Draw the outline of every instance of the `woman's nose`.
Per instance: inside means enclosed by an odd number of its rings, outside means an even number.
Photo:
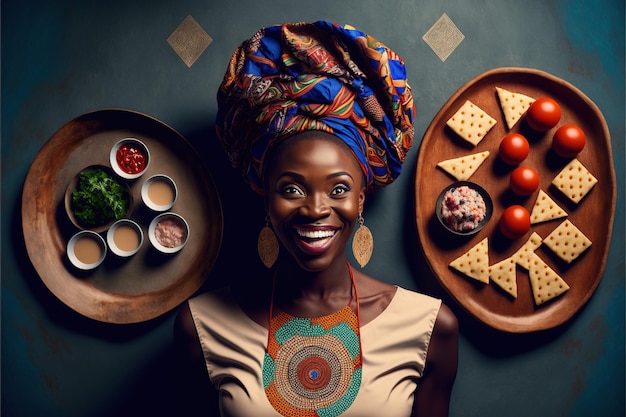
[[[326,217],[330,214],[331,210],[330,206],[326,200],[326,196],[317,193],[308,195],[305,202],[300,209],[301,215],[314,219]]]

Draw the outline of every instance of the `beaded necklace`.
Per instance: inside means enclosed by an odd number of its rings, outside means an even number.
[[[281,311],[273,318],[274,293],[276,280],[275,273],[269,311],[269,324],[268,339],[262,373],[264,389],[267,397],[274,409],[284,416],[291,417],[313,417],[317,416],[332,417],[338,416],[347,410],[353,402],[360,388],[362,369],[362,355],[359,324],[360,308],[352,267],[348,264],[353,293],[349,303],[337,312],[317,318],[298,318]],[[353,300],[356,301],[356,314],[350,306]]]

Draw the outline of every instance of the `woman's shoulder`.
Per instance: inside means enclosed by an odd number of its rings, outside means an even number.
[[[232,289],[230,285],[226,285],[208,289],[198,293],[191,297],[187,302],[188,304],[193,305],[202,304],[208,302],[226,302],[230,303],[232,299]]]
[[[434,322],[433,329],[433,337],[444,338],[455,336],[458,332],[458,324],[456,316],[450,308],[439,298],[420,292],[398,287],[399,295],[396,300],[401,304],[400,309],[409,308],[417,313],[421,310],[425,314],[432,314]]]
[[[249,319],[262,327],[266,327],[268,306],[270,298],[267,285],[263,286],[256,284],[247,285],[238,283],[233,283],[206,290],[190,298],[186,303],[188,307],[181,310],[182,316],[180,320],[194,321],[196,325],[200,323],[209,326],[216,324],[222,325],[228,323],[234,326],[247,325]]]
[[[215,310],[220,305],[225,305],[231,297],[229,287],[221,287],[204,291],[195,295],[182,304],[176,316],[174,324],[178,335],[191,335],[196,334],[196,323],[194,318],[207,309]]]
[[[448,306],[442,303],[439,309],[433,330],[432,338],[442,343],[446,343],[456,345],[459,331],[459,324],[456,316]]]
[[[370,299],[376,299],[381,303],[387,305],[393,301],[397,303],[427,303],[435,306],[441,303],[441,300],[432,296],[396,285],[359,272],[356,276],[358,280],[358,292],[359,298],[363,301]]]

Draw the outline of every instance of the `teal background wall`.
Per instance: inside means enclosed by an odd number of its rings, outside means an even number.
[[[212,141],[217,89],[232,49],[262,26],[289,21],[325,20],[351,24],[387,44],[405,59],[417,106],[416,143],[406,162],[406,173],[391,187],[367,202],[366,218],[376,240],[375,256],[366,269],[370,274],[407,287],[437,293],[437,289],[425,285],[425,274],[417,261],[417,241],[413,225],[412,174],[421,135],[446,99],[468,80],[489,69],[502,66],[533,67],[547,71],[577,86],[602,109],[611,133],[618,192],[615,227],[604,277],[591,300],[565,325],[549,331],[525,335],[502,334],[481,326],[453,305],[461,323],[460,364],[451,407],[451,417],[493,417],[624,416],[624,159],[624,1],[504,0],[389,0],[384,2],[368,0],[215,0],[143,1],[3,0],[1,4],[2,88],[2,193],[1,208],[2,352],[2,416],[45,416],[176,415],[172,392],[176,384],[171,360],[172,326],[176,310],[148,322],[134,325],[111,325],[86,319],[59,302],[41,283],[26,254],[21,226],[21,190],[29,167],[41,146],[63,123],[85,112],[112,107],[135,110],[154,116],[176,129],[200,150],[222,193],[225,216],[225,235],[222,253],[207,286],[228,278],[241,256],[255,256],[253,243],[262,222],[250,209],[250,192],[221,173],[230,169]],[[192,67],[185,66],[165,40],[190,13],[214,40]],[[466,37],[454,53],[443,63],[421,38],[442,14],[447,13]]]

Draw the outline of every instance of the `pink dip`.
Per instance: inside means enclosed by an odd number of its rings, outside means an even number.
[[[180,220],[173,218],[167,218],[158,223],[155,228],[155,236],[157,241],[163,246],[169,248],[173,248],[183,244],[187,236],[186,230],[183,224]]]
[[[442,218],[451,230],[459,232],[467,232],[476,228],[486,215],[486,205],[481,195],[475,190],[467,186],[461,186],[456,188],[452,188],[446,192],[441,204],[441,208]]]

